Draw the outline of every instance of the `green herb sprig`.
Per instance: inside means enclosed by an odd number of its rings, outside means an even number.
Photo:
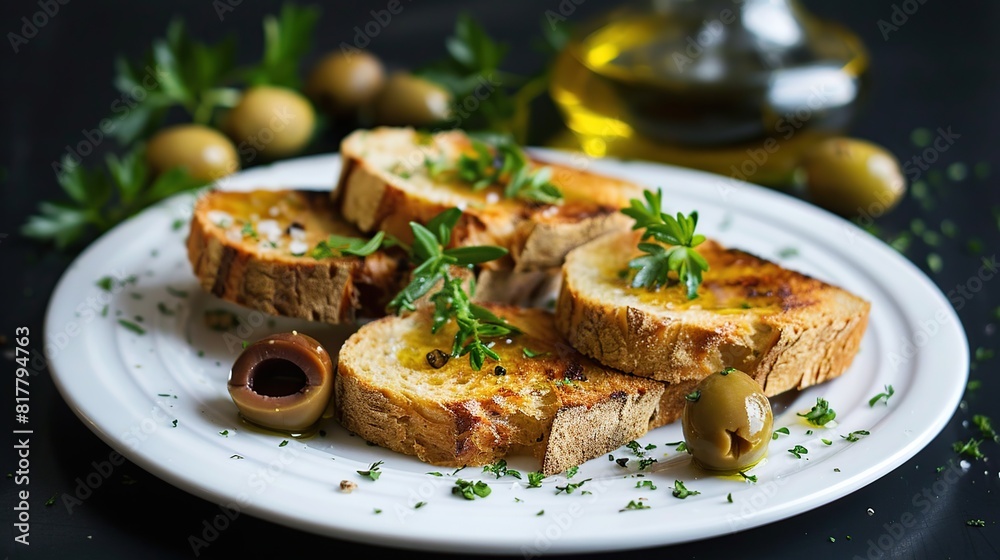
[[[371,255],[380,248],[385,240],[385,233],[380,231],[369,240],[336,235],[331,235],[325,240],[320,241],[310,252],[310,256],[317,260],[342,256],[346,255],[351,256],[365,257]]]
[[[477,496],[481,498],[485,498],[491,494],[491,489],[489,485],[481,481],[472,481],[460,479],[455,482],[455,486],[451,488],[453,494],[460,495],[467,500],[474,500]]]
[[[672,492],[673,497],[680,499],[686,499],[687,497],[700,494],[700,492],[687,489],[682,481],[676,479],[674,485]]]
[[[817,398],[817,402],[808,413],[797,413],[797,416],[803,417],[811,424],[822,427],[836,418],[836,413],[829,405],[828,401],[822,398]]]
[[[42,202],[39,206],[39,213],[31,216],[20,230],[25,236],[44,242],[51,242],[60,250],[78,244],[106,231],[121,221],[147,207],[175,194],[204,186],[208,182],[192,178],[184,168],[173,168],[154,177],[146,162],[144,146],[140,144],[120,158],[112,154],[107,156],[104,169],[89,169],[75,163],[67,155],[59,167],[57,180],[70,200],[65,202]]]
[[[632,230],[645,229],[642,240],[654,239],[657,243],[644,241],[639,243],[638,248],[647,254],[629,261],[629,269],[637,270],[631,282],[632,287],[656,288],[669,285],[671,281],[670,273],[675,273],[678,282],[686,286],[688,300],[698,297],[698,289],[702,282],[704,272],[709,270],[709,264],[694,248],[706,240],[705,236],[695,233],[699,213],[693,212],[686,216],[679,212],[675,217],[662,212],[662,189],[657,189],[656,193],[644,191],[645,204],[637,199],[632,199],[628,208],[622,209],[623,213],[635,220]]]
[[[874,407],[880,400],[888,404],[889,398],[893,396],[894,392],[894,387],[890,384],[884,386],[885,392],[880,393],[872,397],[869,401],[870,407]]]
[[[429,298],[434,305],[432,333],[436,333],[453,319],[457,325],[451,355],[456,358],[468,354],[472,368],[480,371],[487,357],[500,361],[500,356],[483,342],[483,338],[506,336],[522,332],[487,309],[471,302],[472,283],[468,294],[463,288],[461,278],[453,278],[448,270],[452,266],[471,266],[499,258],[507,254],[507,249],[493,246],[472,246],[444,249],[451,241],[451,233],[463,213],[457,208],[451,208],[434,217],[424,225],[414,222],[409,223],[414,235],[414,242],[410,250],[411,261],[416,265],[411,280],[388,304],[388,309],[398,314],[405,310],[415,310],[417,300],[431,292],[437,285],[441,287]]]

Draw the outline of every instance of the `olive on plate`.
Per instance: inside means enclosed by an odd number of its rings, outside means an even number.
[[[838,137],[821,141],[804,154],[801,164],[805,179],[807,193],[812,201],[834,212],[847,216],[865,214],[878,216],[895,207],[906,192],[906,182],[897,158],[884,148],[873,143],[857,139]]]
[[[389,76],[382,90],[374,100],[373,109],[374,120],[379,124],[390,126],[424,126],[448,120],[452,112],[452,95],[444,88],[430,81],[408,73],[399,72]]]
[[[146,161],[155,175],[177,167],[183,167],[194,178],[207,181],[217,180],[238,170],[240,166],[239,158],[235,147],[225,135],[210,127],[194,124],[184,124],[165,128],[156,133],[149,141],[146,148]]]
[[[246,90],[237,104],[224,117],[223,128],[240,148],[242,154],[249,154],[249,159],[256,155],[268,160],[281,158],[296,154],[305,148],[312,137],[316,122],[315,112],[310,102],[299,93],[287,88],[272,86],[253,86]]]
[[[229,376],[228,391],[244,419],[263,427],[288,432],[301,432],[312,426],[321,418],[331,399],[333,388],[333,364],[330,355],[318,341],[307,335],[294,331],[269,336],[247,346],[234,363]]]
[[[385,81],[385,69],[379,58],[369,52],[359,50],[357,51],[331,53],[319,60],[313,68],[307,80],[305,90],[308,96],[313,99],[324,112],[333,115],[348,114],[371,102],[382,88]]]
[[[772,432],[773,415],[769,401],[756,381],[745,373],[734,368],[727,368],[721,371],[711,374],[701,381],[692,392],[687,395],[682,418],[682,428],[687,448],[692,455],[695,463],[706,470],[730,473],[735,473],[752,467],[766,455]]]

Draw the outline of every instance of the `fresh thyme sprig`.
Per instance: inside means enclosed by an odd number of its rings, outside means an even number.
[[[425,165],[431,178],[452,178],[468,184],[475,192],[494,185],[504,185],[504,197],[548,204],[560,204],[564,198],[558,187],[551,182],[551,168],[545,167],[532,171],[527,156],[520,147],[508,138],[500,137],[493,143],[474,138],[470,139],[474,155],[461,154],[456,161],[450,161],[444,158],[425,158]]]
[[[655,194],[649,191],[644,192],[645,204],[637,199],[631,199],[629,207],[621,211],[636,221],[632,230],[645,229],[642,240],[653,239],[659,243],[640,242],[638,248],[647,254],[629,261],[629,268],[637,271],[632,281],[632,287],[656,288],[670,284],[670,272],[675,273],[678,281],[686,286],[688,299],[694,299],[701,284],[703,272],[709,270],[708,262],[693,248],[705,241],[705,236],[695,233],[698,217],[697,211],[692,212],[687,216],[679,213],[674,217],[662,212],[662,191],[658,188]]]
[[[481,339],[520,333],[518,329],[487,309],[471,302],[470,296],[475,287],[471,280],[468,294],[462,286],[462,279],[452,277],[449,271],[451,266],[471,266],[499,258],[507,254],[507,249],[493,246],[474,246],[445,249],[451,239],[451,232],[461,215],[461,209],[452,208],[436,216],[424,225],[410,222],[415,240],[410,250],[412,262],[417,265],[413,272],[411,281],[388,303],[388,309],[396,313],[416,309],[415,302],[436,287],[441,286],[430,298],[434,305],[432,332],[436,333],[453,318],[458,326],[451,353],[455,357],[470,355],[470,363],[475,370],[481,369],[487,357],[500,361],[500,356]]]

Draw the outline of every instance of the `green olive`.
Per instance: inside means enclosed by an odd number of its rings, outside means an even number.
[[[238,103],[224,118],[224,128],[235,143],[240,147],[241,153],[249,154],[248,160],[257,155],[269,160],[281,158],[296,154],[304,148],[312,137],[316,120],[315,112],[310,102],[298,92],[286,88],[273,86],[255,86],[246,90]]]
[[[439,85],[408,73],[395,73],[389,77],[383,89],[374,102],[374,118],[378,124],[393,126],[424,126],[447,120],[451,114],[452,95]]]
[[[381,89],[385,81],[385,72],[382,62],[374,55],[364,50],[354,52],[336,52],[328,54],[314,66],[308,78],[305,90],[310,97],[326,112],[334,115],[347,114],[371,102]]]
[[[898,160],[887,150],[875,144],[862,140],[838,137],[822,141],[804,155],[801,167],[805,174],[807,192],[814,202],[834,212],[847,216],[863,214],[879,216],[896,206],[906,192],[906,183]]]
[[[158,174],[176,167],[184,167],[193,178],[206,181],[214,181],[232,173],[239,169],[240,165],[236,149],[226,136],[214,129],[202,125],[186,124],[173,126],[160,130],[149,140],[146,150],[146,160],[153,173]]]
[[[757,463],[766,455],[772,432],[773,416],[770,403],[757,382],[744,372],[732,368],[728,368],[704,378],[687,397],[682,417],[682,425],[686,445],[696,464],[707,470],[733,473],[745,470]]]
[[[230,395],[241,414],[246,420],[271,429],[293,432],[303,431],[314,425],[323,415],[332,396],[333,386],[333,364],[330,355],[318,341],[307,335],[293,331],[271,335],[247,346],[236,360],[232,368],[228,384]]]

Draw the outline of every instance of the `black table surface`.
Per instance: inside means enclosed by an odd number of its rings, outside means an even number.
[[[916,218],[934,229],[945,218],[958,225],[957,237],[942,236],[938,247],[916,240],[905,253],[946,293],[965,283],[998,250],[1000,196],[993,186],[1000,167],[995,145],[1000,124],[1000,74],[995,56],[1000,52],[1000,5],[994,2],[874,1],[806,4],[817,13],[842,22],[860,34],[871,51],[874,66],[872,94],[850,134],[883,144],[905,161],[921,153],[909,138],[914,128],[949,128],[960,137],[927,172],[935,205],[927,209],[911,196],[897,209],[875,221],[884,234],[907,230]],[[44,312],[54,285],[75,256],[24,240],[17,231],[40,201],[61,198],[50,163],[101,119],[118,93],[112,88],[113,58],[121,52],[137,57],[175,14],[184,18],[194,35],[213,41],[233,32],[240,37],[241,57],[260,51],[260,19],[278,8],[272,3],[242,2],[221,21],[212,2],[188,0],[172,2],[79,1],[59,4],[59,10],[17,54],[5,43],[1,57],[4,80],[0,110],[0,165],[6,170],[0,182],[0,292],[3,298],[0,329],[9,350],[16,327],[27,326],[35,336],[32,350],[39,355]],[[942,432],[912,459],[856,492],[792,518],[717,538],[636,552],[595,554],[607,558],[635,558],[637,553],[680,558],[750,557],[871,558],[1000,558],[999,444],[983,442],[984,457],[959,476],[944,478],[935,468],[961,460],[951,446],[976,434],[970,422],[974,413],[997,416],[1000,387],[988,350],[996,346],[1000,292],[989,282],[958,310],[968,336],[974,364],[970,376],[982,386],[968,393]],[[66,406],[44,362],[36,363],[31,381],[30,546],[14,542],[18,486],[10,476],[0,479],[0,516],[4,555],[13,558],[186,558],[196,556],[188,538],[219,512],[217,505],[188,494],[126,461],[80,505],[69,509],[60,498],[113,452]],[[394,550],[330,539],[244,515],[199,553],[201,557],[286,557],[308,553],[359,558]],[[405,9],[369,47],[393,66],[413,67],[440,55],[459,8],[442,0],[404,1]],[[497,36],[514,44],[514,65],[526,53],[522,38],[536,31],[543,11],[559,9],[560,0],[461,3]],[[326,2],[314,54],[334,49],[385,2]],[[0,30],[17,33],[41,3],[19,0],[0,5]],[[603,0],[574,0],[576,19],[598,14],[614,4]],[[988,176],[949,177],[948,167],[957,163],[970,170],[978,163],[993,164]],[[4,401],[13,410],[14,366],[5,353]],[[0,452],[0,472],[16,471],[17,455],[10,442]],[[941,254],[944,265],[938,273],[929,270],[927,254]],[[973,236],[983,241],[981,254],[971,253],[966,244]],[[879,21],[893,22],[899,26],[884,36]],[[98,154],[116,149],[111,141],[98,145]],[[967,526],[971,519],[984,519],[985,527]],[[405,552],[411,557],[432,557],[426,552]],[[319,150],[335,150],[335,137]],[[17,429],[11,409],[8,430]]]

